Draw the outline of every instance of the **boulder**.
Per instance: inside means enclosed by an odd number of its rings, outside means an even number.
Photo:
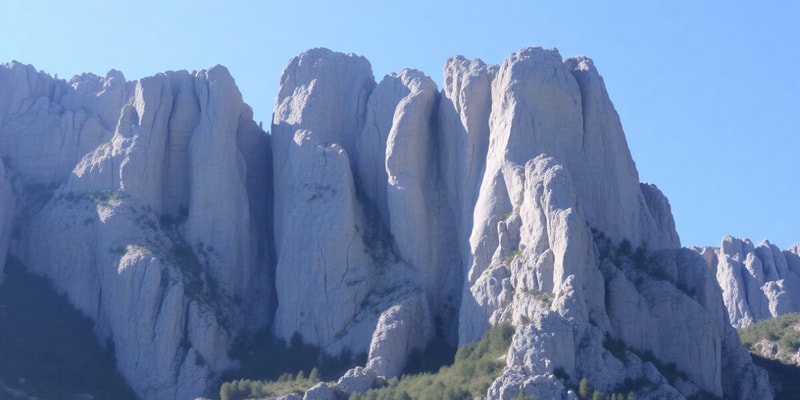
[[[335,393],[325,382],[320,382],[308,390],[303,397],[303,400],[332,400],[336,399]]]
[[[405,366],[409,353],[415,351],[424,351],[426,345],[434,336],[434,326],[433,317],[425,295],[417,295],[400,304],[394,305],[381,314],[371,340],[367,365],[367,369],[378,376],[389,378],[400,376]]]
[[[354,393],[363,393],[376,387],[380,381],[374,370],[370,368],[364,368],[357,366],[347,371],[337,382],[336,386],[348,396]]]

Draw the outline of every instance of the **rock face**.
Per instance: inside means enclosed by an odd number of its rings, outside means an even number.
[[[434,83],[420,72],[407,70],[398,75],[387,76],[377,87],[366,59],[316,48],[290,61],[284,72],[275,110],[272,131],[275,154],[275,235],[277,242],[276,286],[278,299],[274,330],[278,336],[288,339],[298,332],[306,342],[322,347],[328,353],[337,354],[346,347],[357,354],[370,350],[379,315],[400,304],[414,304],[414,320],[385,324],[379,331],[403,343],[402,352],[380,363],[382,371],[400,372],[409,351],[422,348],[433,335],[431,315],[444,316],[444,308],[449,310],[451,324],[458,284],[458,260],[444,245],[453,242],[452,219],[448,220],[442,193],[438,190],[431,119],[438,94]],[[377,348],[388,349],[392,344],[380,344]],[[409,341],[409,334],[421,335]],[[412,300],[423,293],[423,300]]]
[[[316,49],[291,60],[284,74],[273,121],[276,156],[276,215],[303,223],[276,222],[275,238],[300,236],[278,245],[278,308],[274,330],[286,339],[295,333],[333,353],[374,327],[366,369],[350,370],[347,381],[370,382],[373,376],[393,376],[400,372],[409,348],[420,348],[426,340],[410,340],[409,332],[428,332],[428,314],[432,315],[439,335],[461,345],[475,340],[493,324],[509,320],[519,327],[505,374],[490,388],[489,397],[511,398],[523,392],[544,398],[570,396],[568,387],[584,376],[607,393],[622,388],[626,379],[648,382],[639,394],[673,398],[707,394],[740,398],[770,397],[765,375],[752,365],[727,319],[715,281],[693,251],[681,250],[668,201],[654,185],[640,183],[617,116],[591,60],[582,57],[563,62],[558,52],[534,48],[515,53],[499,67],[455,57],[445,65],[445,89],[439,94],[430,79],[412,69],[388,76],[373,87],[368,64],[362,58]],[[334,294],[347,284],[353,287],[339,305],[293,294],[304,291]],[[302,190],[325,187],[322,181],[332,182],[332,195]],[[308,232],[309,214],[323,230]],[[304,252],[309,243],[337,243],[332,250],[320,244]],[[665,369],[670,364],[681,373],[675,379]],[[555,377],[556,368],[571,378]],[[297,276],[315,277],[299,282]]]
[[[489,397],[511,398],[523,393],[543,398],[569,398],[568,387],[584,377],[603,392],[626,391],[625,379],[648,382],[640,394],[649,398],[680,398],[695,394],[745,398],[770,397],[765,374],[754,367],[740,346],[735,331],[728,326],[714,279],[708,275],[699,257],[678,249],[679,242],[666,198],[652,185],[640,184],[616,114],[591,60],[580,58],[562,61],[557,52],[528,48],[509,57],[499,69],[493,81],[486,166],[474,211],[470,263],[460,315],[459,334],[460,342],[473,341],[491,325],[508,319],[520,327],[508,357],[508,369],[490,388]],[[670,363],[682,373],[681,379],[670,378],[663,368]]]
[[[800,244],[783,251],[766,241],[756,246],[748,239],[737,239],[729,236],[724,238],[719,248],[706,247],[698,250],[714,274],[722,290],[723,298],[731,324],[737,328],[743,328],[754,322],[792,312],[800,312]]]
[[[268,137],[257,127],[230,74],[223,66],[195,73],[171,72],[129,83],[114,70],[104,78],[85,74],[67,83],[36,72],[32,67],[13,63],[0,68],[0,151],[18,186],[20,236],[11,249],[32,271],[46,276],[80,311],[94,320],[98,338],[114,343],[119,369],[140,397],[150,399],[189,398],[204,394],[220,372],[236,365],[226,355],[232,340],[269,323],[271,291],[268,269],[270,257],[265,226],[269,224],[269,146]],[[5,204],[7,191],[0,184],[0,204]]]
[[[299,338],[331,355],[367,353],[367,364],[350,369],[335,385],[320,384],[305,394],[307,398],[326,398],[367,389],[402,373],[410,352],[423,350],[435,337],[459,346],[476,340],[494,324],[509,321],[517,328],[504,372],[490,387],[488,397],[510,399],[522,393],[544,398],[577,398],[573,389],[583,377],[606,394],[624,390],[634,380],[637,398],[682,398],[694,395],[744,399],[771,399],[765,374],[753,365],[733,330],[714,276],[698,253],[680,248],[668,201],[655,185],[640,183],[617,115],[591,59],[562,59],[558,51],[531,48],[518,51],[497,67],[458,56],[446,61],[443,91],[425,74],[410,69],[375,80],[366,58],[316,48],[290,60],[282,76],[269,137],[257,127],[232,78],[222,66],[195,73],[169,72],[129,83],[116,70],[103,77],[85,74],[65,83],[16,62],[0,67],[0,152],[5,170],[0,179],[0,256],[13,228],[10,251],[36,273],[48,276],[79,310],[94,320],[98,338],[114,342],[120,370],[142,399],[190,398],[208,392],[221,371],[236,365],[227,355],[232,341],[267,326],[280,339]]]
[[[1,159],[0,161],[0,286],[3,282],[4,278],[4,269],[12,228],[12,219],[14,215],[15,206],[10,182],[9,178],[6,174],[5,168]]]

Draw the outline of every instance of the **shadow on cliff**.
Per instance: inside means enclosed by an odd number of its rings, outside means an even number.
[[[800,377],[800,367],[793,365],[784,364],[779,361],[766,358],[750,353],[751,357],[755,365],[766,370],[769,376],[771,385],[776,399],[790,399],[795,400],[800,399],[800,380],[797,379]]]
[[[5,270],[6,280],[0,288],[0,397],[11,396],[6,390],[19,391],[12,396],[23,394],[22,398],[56,399],[77,398],[89,394],[96,399],[135,399],[135,395],[118,372],[115,363],[113,347],[104,348],[97,343],[93,329],[93,322],[74,308],[63,295],[59,295],[45,278],[29,273],[17,259],[8,256]]]
[[[354,355],[346,349],[339,357],[334,357],[324,354],[319,347],[305,344],[299,334],[295,334],[289,343],[273,335],[268,328],[262,330],[250,341],[239,341],[233,345],[229,355],[240,362],[240,368],[223,374],[222,382],[238,379],[265,380],[276,380],[285,373],[296,374],[301,371],[308,377],[312,369],[317,368],[320,373],[320,378],[324,380],[336,380],[353,366],[366,364],[366,354]]]

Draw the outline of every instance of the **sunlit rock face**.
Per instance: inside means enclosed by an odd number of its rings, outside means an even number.
[[[609,394],[629,379],[648,382],[641,393],[668,399],[707,394],[745,398],[769,397],[766,376],[749,361],[728,321],[715,280],[696,253],[681,249],[668,201],[655,185],[640,182],[616,113],[592,61],[583,57],[563,60],[557,51],[530,47],[512,55],[499,67],[456,56],[445,63],[444,89],[438,92],[430,78],[412,69],[386,76],[375,85],[364,58],[316,49],[292,59],[285,70],[273,120],[276,155],[276,238],[292,238],[278,244],[278,307],[274,330],[286,339],[296,333],[334,353],[356,341],[355,350],[364,350],[366,334],[374,328],[366,367],[349,371],[342,384],[373,382],[376,376],[394,376],[402,370],[404,350],[423,346],[409,338],[409,330],[429,336],[431,314],[437,334],[458,345],[475,341],[493,325],[508,320],[518,327],[505,373],[491,386],[488,397],[512,398],[523,392],[545,398],[570,396],[568,387],[584,377]],[[680,382],[665,374],[664,366],[672,363],[681,373]],[[328,293],[327,301],[296,295],[298,291]],[[556,375],[557,369],[575,381]]]
[[[270,165],[269,137],[252,121],[252,111],[244,104],[232,77],[223,66],[200,72],[170,72],[130,82],[114,70],[104,77],[87,74],[66,81],[54,79],[26,65],[11,63],[0,68],[0,149],[6,168],[0,183],[0,222],[7,221],[14,204],[7,207],[9,178],[13,181],[17,203],[16,232],[11,251],[33,272],[44,275],[82,312],[94,320],[98,338],[113,342],[120,371],[140,397],[150,399],[190,398],[206,393],[219,373],[236,365],[226,355],[234,339],[269,323],[273,287],[269,277]],[[0,250],[5,250],[7,228],[0,231]]]
[[[697,249],[715,275],[722,290],[724,303],[731,323],[734,327],[742,328],[760,320],[800,311],[800,244],[784,251],[767,241],[756,246],[748,239],[739,239],[727,236],[718,248],[709,247]]]
[[[723,397],[741,399],[770,399],[766,374],[753,365],[730,322],[742,321],[746,312],[731,313],[731,291],[763,294],[763,302],[736,306],[753,314],[780,313],[793,297],[788,288],[798,252],[775,252],[768,246],[750,250],[735,242],[701,253],[681,248],[668,200],[655,185],[640,182],[617,115],[592,60],[582,57],[563,60],[558,51],[527,47],[495,66],[457,56],[445,62],[443,89],[421,71],[405,70],[376,79],[366,58],[314,48],[290,60],[281,78],[269,136],[256,125],[229,72],[222,66],[199,72],[169,72],[131,82],[114,70],[104,77],[85,74],[66,83],[15,62],[0,69],[0,256],[14,255],[33,272],[44,275],[82,312],[94,320],[98,338],[114,343],[119,369],[140,397],[150,399],[191,398],[212,393],[220,372],[237,364],[227,356],[233,342],[264,328],[286,341],[297,337],[330,355],[367,354],[367,364],[350,369],[335,385],[343,392],[363,391],[403,372],[408,356],[436,339],[455,346],[477,341],[491,326],[509,321],[516,329],[503,374],[488,388],[487,397],[510,399],[522,393],[540,398],[576,398],[573,389],[583,377],[603,393],[616,393],[635,380],[638,398]],[[750,284],[723,268],[736,260],[754,279]],[[307,398],[332,397],[331,387],[319,385],[305,394]],[[732,282],[720,290],[720,275]]]
[[[399,374],[411,349],[422,349],[434,333],[432,314],[452,328],[457,316],[460,268],[458,254],[448,248],[456,243],[453,218],[447,205],[446,193],[438,187],[435,127],[432,122],[439,94],[432,79],[413,69],[387,76],[376,85],[368,62],[364,58],[316,48],[291,60],[284,72],[275,111],[272,131],[275,154],[275,235],[277,242],[276,288],[278,300],[274,329],[277,335],[287,339],[298,333],[306,341],[336,355],[346,348],[356,353],[370,352],[383,373]],[[399,315],[403,316],[403,323],[396,323]]]

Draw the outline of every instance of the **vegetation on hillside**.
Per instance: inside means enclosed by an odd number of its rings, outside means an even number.
[[[762,341],[774,342],[780,348],[776,358],[784,358],[800,351],[800,313],[792,313],[760,321],[740,330],[739,332],[742,342],[748,349],[753,350],[755,344]]]
[[[283,374],[276,381],[265,381],[246,379],[241,379],[223,383],[220,389],[220,400],[252,399],[267,398],[275,398],[292,393],[302,393],[321,381],[318,368],[313,368],[307,377],[302,370],[296,376],[288,373]]]
[[[64,296],[58,295],[46,279],[27,272],[17,260],[9,256],[5,269],[6,279],[0,289],[0,381],[6,388],[26,395],[46,399],[87,397],[97,399],[134,399],[135,395],[117,371],[112,348],[103,349],[96,341],[92,321],[73,308]],[[9,394],[0,392],[1,397]]]
[[[479,342],[463,346],[457,351],[453,364],[449,366],[443,366],[435,373],[425,373],[404,375],[399,379],[395,378],[390,380],[388,386],[361,394],[352,394],[350,400],[370,399],[464,399],[485,397],[488,388],[492,381],[500,375],[505,365],[505,355],[510,345],[514,330],[510,324],[501,324],[494,327],[482,337]]]
[[[322,380],[335,380],[352,367],[366,362],[366,355],[354,356],[347,351],[339,357],[326,356],[318,347],[305,344],[300,336],[296,334],[289,343],[275,337],[267,330],[263,330],[250,341],[241,340],[233,346],[230,356],[240,362],[241,367],[224,374],[220,388],[220,396],[222,400],[272,398],[294,392],[303,392]]]
[[[767,371],[776,399],[800,399],[800,366],[791,362],[791,356],[800,352],[800,313],[793,313],[760,321],[740,330],[739,335],[744,346],[748,349],[755,364]],[[767,342],[778,346],[778,351],[773,357],[767,358],[759,352],[755,344],[761,343]]]
[[[464,399],[484,396],[491,382],[500,375],[505,365],[505,355],[509,348],[514,331],[510,324],[502,324],[490,329],[479,342],[467,345],[458,350],[452,365],[440,367],[436,373],[428,372],[410,373],[398,378],[391,379],[386,387],[352,395],[350,399]],[[307,373],[302,369],[295,375],[283,373],[276,379],[268,380],[246,379],[231,380],[221,385],[220,396],[222,400],[258,399],[275,398],[288,393],[302,393],[321,381],[337,379],[343,370],[333,374],[323,371],[332,369],[328,365],[325,369],[314,369]],[[306,359],[306,366],[314,354],[311,347],[303,345],[295,340],[292,346],[281,347],[279,340],[268,345],[279,353],[274,355],[281,359],[288,360]],[[422,354],[417,354],[410,358],[408,370],[424,371],[445,358],[447,351],[438,350],[441,354],[433,354],[428,357]],[[271,375],[279,372],[275,369],[290,370],[298,365],[288,366],[272,360],[261,366],[250,365],[247,369],[255,368],[262,370],[272,368]],[[299,357],[290,357],[289,354],[300,350]]]

